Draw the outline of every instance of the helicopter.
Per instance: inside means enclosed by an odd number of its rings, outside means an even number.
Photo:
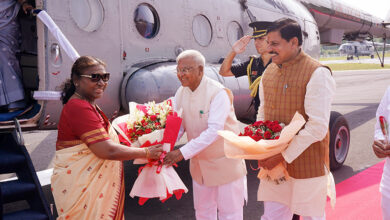
[[[297,1],[285,0],[200,0],[194,1],[170,0],[168,6],[166,1],[143,0],[113,0],[109,1],[93,0],[67,0],[61,1],[35,0],[33,6],[46,12],[79,54],[99,57],[107,63],[107,70],[111,73],[110,82],[103,97],[96,102],[109,117],[113,118],[119,114],[128,112],[128,102],[144,103],[153,100],[159,102],[173,96],[180,85],[175,73],[176,67],[175,58],[186,49],[199,50],[206,58],[205,74],[233,91],[235,111],[238,119],[243,122],[251,122],[255,112],[250,106],[251,101],[247,78],[222,77],[218,74],[221,61],[236,40],[252,31],[248,24],[253,20],[272,21],[285,17],[293,18],[301,25],[303,32],[303,50],[311,56],[318,59],[320,54],[320,44],[340,44],[345,36],[352,38],[368,34],[386,38],[390,36],[390,28],[385,27],[385,21],[361,11],[350,7],[337,0],[301,0]],[[23,82],[27,98],[33,107],[19,119],[22,129],[55,129],[60,116],[62,105],[60,101],[62,83],[70,76],[70,69],[75,59],[66,52],[66,46],[53,35],[41,20],[34,16],[20,16],[23,41],[21,53],[18,54],[23,75]],[[349,130],[347,121],[340,113],[332,112],[330,122],[330,154],[331,168],[336,169],[342,165],[347,155],[349,147]],[[0,121],[0,131],[15,127],[12,120]],[[257,52],[253,46],[236,58],[243,60]]]
[[[376,48],[374,47],[381,47],[385,46],[390,48],[390,44],[385,44],[383,45],[382,43],[370,42],[365,40],[363,41],[354,41],[348,42],[341,44],[338,50],[341,54],[343,54],[347,55],[347,60],[353,60],[354,56],[359,59],[360,56],[368,56],[372,59],[375,58]]]

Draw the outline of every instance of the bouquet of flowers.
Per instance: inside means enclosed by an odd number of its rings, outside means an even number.
[[[172,150],[177,139],[182,120],[179,113],[173,111],[172,102],[169,98],[161,103],[150,102],[143,105],[132,102],[129,103],[130,114],[116,118],[113,122],[113,127],[120,133],[119,138],[121,142],[131,147],[148,147],[153,145],[162,144],[164,150],[159,160],[155,161],[144,159],[135,159],[133,164],[147,164],[139,169],[139,174],[134,184],[130,193],[130,197],[139,196],[139,204],[142,205],[150,198],[159,198],[163,202],[174,195],[180,200],[183,191],[185,194],[188,190],[176,172],[172,167],[167,167],[163,164],[163,160],[167,152]]]
[[[281,131],[285,125],[282,123],[277,122],[279,121],[272,121],[266,120],[268,121],[258,121],[252,124],[251,124],[244,128],[244,134],[240,133],[239,137],[240,136],[248,136],[252,138],[253,140],[258,141],[262,139],[269,140],[275,139],[279,139]]]
[[[237,158],[253,160],[262,160],[270,157],[282,152],[283,150],[287,148],[291,140],[306,122],[302,115],[296,112],[289,125],[286,126],[275,121],[259,121],[246,127],[243,134],[237,135],[229,131],[218,131],[218,134],[224,138],[225,145],[224,147],[225,155],[229,158]],[[283,180],[289,177],[285,164],[281,163],[271,170],[263,169],[259,170],[258,179],[269,179],[278,183],[279,180]]]

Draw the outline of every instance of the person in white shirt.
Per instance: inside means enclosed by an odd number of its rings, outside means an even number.
[[[225,157],[224,150],[224,140],[216,134],[218,130],[229,130],[239,134],[238,122],[235,115],[232,100],[233,102],[231,91],[225,88],[219,83],[211,79],[204,75],[205,59],[200,52],[193,50],[185,50],[177,58],[177,75],[182,85],[175,94],[174,101],[175,110],[182,109],[183,113],[182,116],[183,120],[179,138],[185,130],[189,142],[179,149],[169,152],[164,160],[165,164],[169,166],[184,159],[186,160],[190,159],[190,171],[193,181],[193,191],[195,214],[197,220],[216,220],[218,215],[219,220],[243,220],[243,209],[244,201],[247,197],[246,174],[246,168],[244,160],[240,159],[229,159]]]
[[[385,158],[385,164],[383,170],[382,179],[380,185],[380,191],[382,195],[381,200],[382,214],[384,220],[390,220],[390,150],[389,137],[385,137],[381,129],[381,126],[379,121],[379,117],[382,116],[386,119],[387,122],[390,122],[390,110],[389,112],[390,104],[390,87],[388,87],[379,105],[376,113],[376,117],[377,121],[376,121],[374,138],[375,140],[372,146],[373,150],[375,154],[378,158]]]

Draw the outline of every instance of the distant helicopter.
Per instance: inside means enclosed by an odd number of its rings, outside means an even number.
[[[368,56],[373,59],[375,56],[376,50],[375,52],[375,47],[384,47],[383,43],[370,42],[366,40],[362,41],[353,41],[342,44],[339,46],[338,51],[342,54],[348,55],[347,56],[347,60],[353,60],[355,55],[359,60],[360,55],[361,56]],[[385,44],[386,47],[390,48],[390,44]],[[381,48],[384,49],[386,48]]]

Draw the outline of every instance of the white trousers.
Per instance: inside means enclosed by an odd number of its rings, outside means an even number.
[[[382,193],[381,202],[382,212],[383,220],[390,220],[390,197],[387,196]]]
[[[247,197],[247,184],[246,175],[244,177],[229,183],[222,185],[209,187],[204,185],[200,184],[193,180],[193,189],[194,205],[196,217],[197,220],[217,220],[217,214],[219,220],[243,220],[243,209],[244,201]]]
[[[289,207],[283,204],[276,202],[269,201],[265,201],[264,204],[264,213],[262,217],[261,215],[261,220],[291,220],[294,214],[290,211]],[[305,220],[325,220],[325,212],[324,216],[320,217],[304,216],[300,216]]]

